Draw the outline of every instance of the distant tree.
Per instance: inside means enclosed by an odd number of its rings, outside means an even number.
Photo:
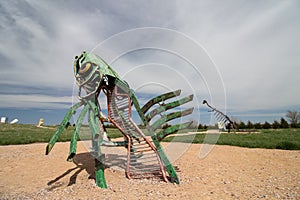
[[[262,128],[265,129],[270,129],[271,128],[271,124],[268,122],[266,120],[264,124],[262,124]]]
[[[292,111],[288,110],[286,114],[286,116],[288,119],[290,123],[292,128],[297,128],[300,121],[300,112],[294,111]]]
[[[190,129],[194,129],[198,128],[198,122],[196,120],[192,119],[190,119],[189,122],[191,123],[189,127]]]
[[[259,123],[255,123],[254,126],[255,129],[261,129],[262,127],[263,126]]]
[[[281,118],[280,123],[280,128],[289,128],[289,125],[287,121],[283,118]]]
[[[238,129],[245,129],[246,127],[245,123],[242,121],[238,124],[237,125]]]
[[[248,129],[253,129],[254,127],[254,126],[250,120],[248,120],[246,127]]]
[[[200,123],[198,126],[198,128],[199,130],[203,129],[203,125]]]
[[[280,123],[277,121],[275,119],[272,125],[272,128],[275,129],[281,128],[280,127]]]
[[[164,122],[161,126],[162,129],[165,129],[171,126],[170,124],[169,126],[169,124],[165,122],[165,124]]]
[[[231,117],[231,121],[236,125],[240,124],[241,122],[242,121],[234,117]]]
[[[228,131],[230,131],[231,127],[231,124],[229,123],[227,123],[226,126],[225,126]]]

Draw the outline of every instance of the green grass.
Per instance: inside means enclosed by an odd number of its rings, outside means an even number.
[[[12,124],[14,125],[6,124],[1,124],[0,127],[0,144],[2,145],[15,144],[25,144],[37,142],[45,142],[50,139],[53,134],[55,131],[55,127],[43,128],[38,128],[34,125]],[[63,134],[60,141],[62,141],[66,136],[66,132],[65,130]]]
[[[300,150],[300,129],[269,129],[267,130],[262,130],[258,133],[238,134],[212,134],[204,140],[206,134],[199,134],[187,136],[179,136],[176,138],[176,142],[190,142],[191,140],[195,143],[204,143],[210,144],[214,144],[215,142],[214,138],[219,137],[216,144],[221,145],[227,145],[254,148],[280,149],[291,150]],[[174,136],[163,139],[163,141],[169,142],[173,140]],[[208,139],[211,138],[211,140]]]
[[[227,134],[215,135],[211,134],[208,138],[205,139],[205,143],[215,144],[214,138],[219,137],[216,144],[223,145],[227,145],[254,148],[282,149],[293,150],[300,150],[300,129],[269,129],[265,130],[262,130],[258,133],[236,134]],[[47,143],[56,131],[59,126],[49,126],[46,128],[39,128],[35,125],[21,124],[0,124],[0,145],[19,144],[25,144],[39,142]],[[180,132],[176,138],[176,142],[183,142],[204,143],[205,134],[187,135],[180,136]],[[64,130],[58,141],[69,141],[74,131],[74,127],[70,127]],[[88,126],[82,126],[79,136],[80,140],[87,140],[91,139],[91,133]],[[119,130],[112,128],[108,128],[107,130],[109,138],[123,137]],[[167,142],[174,141],[173,136],[169,136],[162,141]],[[187,133],[190,130],[186,130]]]
[[[0,124],[0,145],[21,144],[26,144],[40,142],[45,142],[47,143],[57,130],[58,126],[48,126],[45,128],[39,128],[35,125],[25,124]],[[64,130],[58,140],[60,142],[69,141],[76,127],[69,127]],[[88,126],[82,126],[79,136],[80,140],[84,140],[91,139],[91,133]],[[109,128],[106,130],[110,133],[107,135],[111,138],[122,137],[122,134],[116,129],[111,129]]]

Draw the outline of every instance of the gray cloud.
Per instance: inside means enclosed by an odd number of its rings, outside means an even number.
[[[171,35],[146,34],[142,37],[130,37],[125,40],[117,40],[104,48],[94,51],[109,61],[129,47],[154,46],[161,46],[185,56],[197,66],[204,77],[196,76],[189,63],[169,52],[154,50],[143,50],[136,52],[132,52],[122,56],[112,64],[121,75],[129,78],[128,82],[134,87],[138,88],[145,80],[161,81],[175,88],[180,87],[187,91],[192,86],[199,98],[210,98],[209,91],[213,94],[213,104],[225,110],[223,82],[226,90],[227,105],[230,111],[245,111],[264,108],[271,109],[280,107],[299,106],[300,95],[297,88],[299,84],[300,42],[299,38],[300,30],[299,1],[223,1],[159,1],[149,2],[145,1],[135,2],[113,1],[64,1],[60,2],[52,1],[43,2],[37,1],[9,1],[0,3],[0,51],[1,67],[0,81],[2,94],[9,95],[23,87],[26,94],[30,96],[38,91],[44,96],[48,93],[39,88],[48,88],[50,101],[58,89],[59,96],[70,96],[73,88],[73,57],[83,50],[90,50],[113,35],[129,29],[154,26],[171,29],[184,33],[205,48],[202,52],[187,39],[167,37]],[[181,82],[174,79],[165,79],[168,67],[173,69],[173,74],[180,70],[188,81]],[[206,62],[207,57],[206,50],[218,68],[208,67],[213,65]],[[147,87],[138,90],[145,95],[156,93]],[[139,66],[144,66],[138,70],[140,77],[133,73],[125,75],[133,68]],[[159,66],[163,68],[161,72],[150,71]],[[61,95],[61,91],[70,91],[69,94]],[[156,88],[158,93],[163,91]],[[205,81],[209,83],[207,88]]]
[[[251,109],[264,108],[270,109],[277,107],[291,105],[299,105],[300,95],[296,91],[295,85],[299,85],[300,80],[297,75],[300,71],[299,64],[300,59],[295,56],[300,49],[299,45],[300,41],[297,36],[300,31],[299,21],[300,15],[298,11],[300,7],[299,2],[295,1],[250,1],[224,1],[213,7],[211,2],[207,3],[184,4],[179,13],[179,19],[184,26],[183,30],[202,43],[207,49],[219,68],[221,72],[226,88],[228,100],[228,104],[231,109],[242,109],[247,110]],[[202,13],[202,15],[194,14],[193,10]],[[182,16],[186,16],[185,20]]]

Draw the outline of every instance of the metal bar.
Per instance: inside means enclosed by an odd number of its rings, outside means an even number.
[[[135,146],[133,147],[137,150],[138,149],[146,149],[150,148],[148,144],[147,146],[145,145],[143,146]]]
[[[149,165],[149,163],[154,165],[155,164],[156,166],[157,162],[157,158],[151,160],[149,159],[150,160],[145,160],[141,161],[139,160],[140,163],[131,163],[131,166],[144,165],[146,165],[148,163]]]
[[[86,104],[80,114],[76,124],[76,127],[71,139],[70,146],[69,157],[68,155],[67,161],[72,161],[74,156],[75,156],[77,147],[77,141],[79,136],[79,132],[82,124],[83,119],[85,116],[89,108],[89,106],[90,105]]]
[[[146,137],[143,133],[136,125],[132,120],[130,117],[130,120],[135,127],[136,129],[144,139],[145,140],[146,140],[149,145],[155,153],[157,155],[157,159],[159,166],[161,170],[161,172],[163,176],[164,181],[166,181],[167,183],[168,180],[166,176],[165,170],[163,164],[159,155],[156,148],[155,147]]]
[[[187,109],[183,111],[174,112],[169,114],[165,115],[153,123],[151,126],[153,129],[154,130],[156,130],[158,128],[164,123],[173,119],[174,119],[184,116],[188,115],[192,113],[194,108],[190,108],[188,109]]]
[[[104,171],[105,167],[103,162],[104,162],[103,156],[101,152],[102,137],[98,137],[97,146],[97,157],[95,159],[95,164],[96,172],[95,170],[96,180],[96,185],[102,188],[107,188],[106,182],[104,174]],[[96,118],[96,116],[93,117]]]
[[[76,109],[78,109],[81,105],[82,107],[82,102],[78,102],[70,108],[62,121],[60,126],[50,140],[46,148],[46,153],[44,154],[48,155],[52,149],[56,142],[67,125],[71,117],[74,113]]]
[[[136,125],[133,121],[131,117],[131,101],[132,101],[137,110],[140,115],[142,120],[144,121],[145,119],[143,113],[142,113],[138,102],[133,90],[129,90],[129,96],[127,97],[129,102],[128,109],[129,109],[129,113],[128,118],[130,122],[130,123],[133,127],[140,135],[148,144],[151,148],[156,154],[157,156],[157,160],[160,167],[161,171],[163,175],[164,180],[167,181],[167,178],[164,169],[163,165],[158,154],[157,154],[155,146],[148,140],[144,134]],[[119,93],[118,95],[120,95]]]
[[[97,141],[94,141],[96,131],[93,131],[94,128],[92,122],[91,118],[92,116],[90,115],[93,115],[93,111],[90,110],[88,114],[88,119],[90,130],[93,130],[91,131],[92,133],[91,141],[92,143],[92,149],[95,150],[97,145],[96,142]]]
[[[89,115],[89,122],[90,128],[92,132],[92,146],[95,151],[97,151],[97,142],[98,142],[97,140],[99,136],[100,129],[99,128],[99,124],[97,123],[98,121],[94,110],[96,106],[96,111],[98,111],[98,107],[95,105],[93,108],[90,102],[89,106],[90,104]]]
[[[107,101],[108,113],[109,113],[108,117],[111,122],[118,128],[127,140],[127,161],[125,173],[128,179],[132,179],[130,175],[130,154],[131,144],[132,142],[130,138],[125,132],[121,126],[115,121],[112,115],[113,112],[111,108],[112,108],[111,101],[111,94],[108,93],[107,96]]]
[[[99,187],[103,188],[107,188],[107,186],[104,174],[104,170],[105,166],[104,165],[101,161],[96,158],[95,159],[95,166],[96,170],[95,172],[96,178],[95,176],[96,180],[96,185]]]
[[[154,150],[150,148],[149,149],[141,150],[140,150],[135,151],[135,153],[145,152],[152,151]]]
[[[172,108],[174,108],[189,102],[193,100],[193,95],[189,95],[189,96],[183,98],[179,100],[172,102],[169,103],[161,106],[153,110],[147,115],[146,116],[146,120],[149,122],[154,116]]]
[[[193,123],[191,122],[187,122],[182,124],[177,124],[167,128],[166,129],[161,131],[156,134],[156,136],[158,140],[159,141],[160,141],[166,137],[167,136],[171,134],[173,134],[180,130],[181,129],[183,129],[188,127]]]
[[[104,140],[102,142],[102,146],[112,147],[116,146],[114,147],[120,146],[124,146],[128,145],[128,142],[126,141],[118,141],[116,142]]]
[[[150,135],[152,135],[151,137],[154,145],[156,146],[159,157],[170,177],[170,182],[178,184],[180,184],[180,182],[177,174],[172,164],[169,160],[164,151],[160,143],[157,139],[153,129],[151,126],[148,126],[148,131],[153,134]]]
[[[149,166],[144,166],[141,168],[131,167],[132,171],[131,169],[131,173],[137,173],[139,172],[144,173],[148,173],[146,172],[150,173],[153,172],[160,171],[160,168],[153,168],[153,164],[151,167],[151,165]]]
[[[181,90],[175,90],[177,91],[173,91],[168,93],[163,94],[153,98],[146,103],[141,109],[141,112],[145,114],[151,107],[151,106],[155,104],[174,97],[177,96],[179,96],[181,92]]]
[[[142,158],[139,159],[147,159],[154,158],[155,157],[156,159],[156,154],[152,153],[153,154],[147,153],[149,154],[143,154]],[[131,157],[135,157],[138,156],[133,154],[136,152],[130,152],[132,153],[131,156]]]
[[[215,116],[219,116],[219,115],[223,116],[230,125],[232,128],[236,130],[237,128],[234,122],[226,115],[222,112],[218,110],[215,108],[214,109],[211,105],[210,106],[206,100],[203,100],[203,104],[206,104],[210,109],[211,107],[211,111],[214,112]],[[216,118],[219,120],[217,117]]]

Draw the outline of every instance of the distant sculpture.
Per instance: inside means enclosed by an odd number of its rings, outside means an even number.
[[[237,129],[237,128],[234,122],[226,115],[222,112],[218,110],[215,107],[214,109],[211,105],[210,106],[206,100],[203,100],[203,104],[205,104],[211,109],[210,112],[213,112],[215,116],[218,121],[218,125],[220,130],[220,127],[226,128],[226,127],[228,128],[228,132],[230,132],[230,129],[233,129],[235,132]]]
[[[15,119],[11,121],[10,124],[14,124],[18,123],[19,120],[17,119]]]
[[[169,110],[189,102],[193,100],[193,95],[188,96],[172,102],[164,103],[167,100],[180,95],[181,91],[179,90],[160,95],[150,100],[142,108],[140,105],[134,92],[124,80],[104,61],[98,56],[91,53],[84,52],[80,55],[75,57],[74,66],[74,73],[79,90],[78,95],[80,102],[73,105],[67,113],[60,126],[49,142],[46,148],[46,154],[49,154],[55,143],[68,123],[70,118],[78,108],[83,107],[77,121],[75,130],[70,142],[70,152],[67,160],[72,161],[76,153],[77,141],[79,137],[79,133],[83,120],[87,113],[89,125],[92,132],[92,153],[95,157],[96,183],[99,187],[105,188],[107,187],[104,175],[104,157],[101,151],[101,146],[124,146],[127,150],[127,160],[125,173],[128,179],[150,177],[160,177],[164,180],[179,184],[179,179],[173,166],[164,152],[160,142],[165,137],[189,126],[191,122],[169,126],[164,129],[161,128],[164,123],[171,120],[191,114],[194,108],[168,113],[165,112]],[[107,139],[103,123],[109,122],[116,126],[124,136],[124,141],[113,142]],[[107,100],[107,108],[108,118],[102,113],[98,99],[100,92],[105,93]],[[132,108],[134,105],[143,126],[147,128],[147,134],[136,125],[132,118]],[[151,123],[154,118],[158,119]],[[152,107],[157,104],[156,108]]]
[[[37,127],[43,127],[44,125],[44,119],[42,118],[40,118],[38,123]]]

